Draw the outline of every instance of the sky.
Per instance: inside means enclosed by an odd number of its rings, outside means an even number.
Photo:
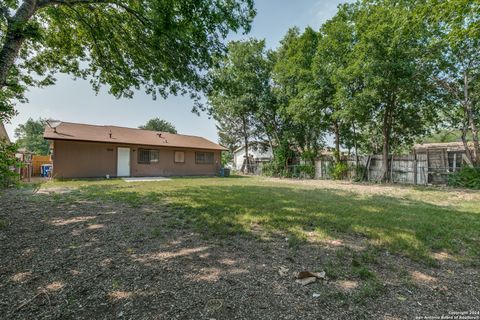
[[[215,125],[215,121],[203,113],[199,116],[191,112],[193,103],[189,97],[171,96],[166,99],[159,98],[155,101],[141,91],[137,92],[132,99],[117,99],[109,95],[105,86],[97,96],[87,80],[74,80],[70,75],[56,75],[57,81],[55,85],[45,88],[33,88],[27,93],[28,103],[17,105],[18,115],[5,125],[10,138],[15,141],[14,128],[32,118],[50,118],[68,122],[72,122],[103,125],[114,125],[128,127],[137,127],[145,123],[152,118],[159,117],[172,123],[180,134],[196,135],[201,136],[216,142],[218,138]],[[276,48],[289,28],[296,26],[302,30],[309,25],[316,30],[327,20],[335,14],[338,4],[348,1],[343,0],[255,0],[257,13],[250,33],[246,35],[240,34],[232,34],[228,40],[236,40],[250,38],[266,39],[266,43],[269,48]]]

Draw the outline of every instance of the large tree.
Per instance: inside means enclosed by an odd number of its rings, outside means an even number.
[[[363,132],[371,136],[381,136],[383,160],[383,180],[389,180],[389,157],[392,150],[406,144],[411,144],[415,138],[424,133],[431,126],[439,106],[435,88],[430,80],[431,70],[430,64],[424,61],[426,29],[422,21],[416,19],[414,10],[416,1],[371,0],[362,2],[356,13],[355,20],[355,30],[358,40],[352,52],[352,58],[345,72],[352,82],[356,79],[361,79],[362,86],[352,98],[353,102],[348,104],[352,111],[361,119],[367,119],[365,127],[370,129]]]
[[[322,144],[323,136],[325,132],[325,119],[321,110],[323,102],[318,99],[312,98],[312,84],[314,77],[312,66],[318,43],[318,33],[309,27],[301,34],[297,28],[293,28],[288,31],[276,53],[273,77],[275,92],[280,106],[278,111],[283,119],[282,138],[299,147],[304,157],[313,162]]]
[[[245,170],[249,170],[249,143],[262,135],[262,128],[258,121],[257,115],[262,106],[271,102],[270,83],[271,64],[265,48],[265,40],[252,40],[245,41],[234,41],[229,43],[227,56],[219,61],[217,66],[209,74],[212,85],[208,93],[208,101],[213,117],[218,121],[225,124],[226,120],[233,121],[238,125],[229,127],[240,131],[242,139],[239,143],[243,144],[247,161]]]
[[[35,153],[33,154],[46,155],[49,153],[49,143],[43,137],[44,129],[47,122],[43,119],[34,120],[30,117],[24,124],[20,124],[15,130],[15,136],[18,140],[16,142],[19,148],[24,148],[28,151]]]
[[[480,166],[480,144],[479,140],[480,120],[480,24],[479,16],[480,6],[479,1],[465,0],[450,0],[446,1],[430,0],[420,10],[419,19],[427,20],[429,29],[432,33],[429,39],[429,57],[434,63],[435,68],[433,78],[435,82],[448,96],[448,101],[452,107],[447,114],[448,120],[454,129],[462,131],[461,137],[464,144],[469,162],[473,165]]]
[[[322,26],[320,30],[318,45],[312,66],[313,76],[313,80],[309,89],[312,94],[306,95],[307,99],[313,100],[312,103],[317,102],[318,108],[318,112],[322,114],[325,121],[329,123],[330,131],[334,136],[335,152],[335,159],[337,163],[340,161],[340,146],[342,143],[348,145],[352,144],[356,145],[356,141],[351,143],[352,134],[350,134],[356,122],[355,114],[350,111],[346,113],[348,99],[344,99],[345,95],[349,96],[353,93],[354,85],[343,81],[342,73],[349,64],[351,59],[351,54],[355,44],[354,21],[352,12],[354,7],[350,5],[341,5],[336,15]]]
[[[0,2],[0,120],[9,119],[14,113],[14,98],[23,100],[26,87],[48,85],[54,82],[53,75],[57,72],[69,73],[78,78],[88,78],[97,92],[101,85],[109,85],[109,92],[117,97],[131,97],[135,90],[142,88],[154,97],[158,94],[165,96],[170,93],[195,93],[205,88],[205,70],[211,67],[215,56],[222,53],[224,49],[222,41],[230,31],[248,30],[254,14],[253,0],[234,0],[228,1],[206,0],[198,1],[190,0],[6,0]]]
[[[144,125],[139,126],[139,129],[157,131],[163,132],[167,132],[175,134],[177,133],[175,126],[171,123],[165,120],[158,118],[155,118],[151,119]]]

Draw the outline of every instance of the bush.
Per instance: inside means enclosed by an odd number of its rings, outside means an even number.
[[[347,173],[348,173],[348,166],[346,163],[342,162],[336,162],[338,163],[334,163],[328,167],[329,174],[332,179],[336,180],[340,180],[345,178]]]
[[[275,174],[275,163],[273,162],[267,162],[269,163],[264,163],[262,166],[262,175],[264,175],[270,177],[274,176]]]
[[[452,186],[459,187],[475,189],[480,189],[480,167],[464,167],[459,171],[450,175],[449,178],[448,184]]]
[[[308,178],[313,179],[315,175],[315,166],[306,164],[302,165],[299,165],[295,167],[294,168],[294,177],[301,178]]]
[[[262,167],[262,175],[270,177],[295,178],[299,178],[303,179],[308,178],[313,179],[315,175],[315,166],[306,164],[304,165],[294,165],[290,166],[286,170],[279,162],[272,162],[264,163]]]
[[[289,177],[289,174],[282,164],[277,161],[271,161],[273,162],[264,163],[262,166],[262,175],[270,177]]]
[[[16,159],[15,154],[17,151],[17,145],[9,143],[5,140],[0,140],[0,187],[3,188],[9,187],[18,183],[19,174],[14,171],[14,167],[18,167],[22,164]]]
[[[355,176],[353,177],[353,181],[358,182],[359,182],[363,181],[365,177],[366,168],[364,165],[360,164],[357,166],[353,165],[353,169],[355,173]]]

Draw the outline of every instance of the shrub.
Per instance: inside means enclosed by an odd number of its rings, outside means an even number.
[[[5,188],[13,185],[17,183],[19,176],[14,170],[14,168],[19,166],[22,164],[16,159],[15,154],[17,151],[17,145],[9,143],[5,140],[0,140],[0,187]]]
[[[342,162],[336,162],[338,163],[334,163],[328,167],[329,174],[331,178],[335,180],[339,180],[344,179],[348,171],[348,166],[346,163]]]
[[[270,177],[275,176],[276,169],[275,168],[275,163],[273,162],[267,162],[269,163],[264,163],[262,166],[262,175],[268,176]]]
[[[262,166],[262,175],[272,177],[289,177],[289,171],[285,169],[283,165],[277,161],[270,161],[272,162],[264,163]]]
[[[315,166],[313,165],[303,164],[305,165],[300,165],[296,166],[296,177],[301,178],[308,178],[313,179],[315,175]]]
[[[358,182],[363,181],[364,179],[366,170],[367,170],[365,166],[361,164],[357,165],[359,166],[353,166],[353,169],[355,173],[355,176],[353,177],[353,181]]]
[[[463,167],[461,170],[450,175],[449,178],[448,184],[452,186],[459,187],[475,189],[480,189],[480,167]]]

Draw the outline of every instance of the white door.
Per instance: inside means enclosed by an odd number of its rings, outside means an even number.
[[[118,149],[117,147],[117,176],[120,177],[126,177],[130,176],[130,148],[123,148],[119,147]]]

